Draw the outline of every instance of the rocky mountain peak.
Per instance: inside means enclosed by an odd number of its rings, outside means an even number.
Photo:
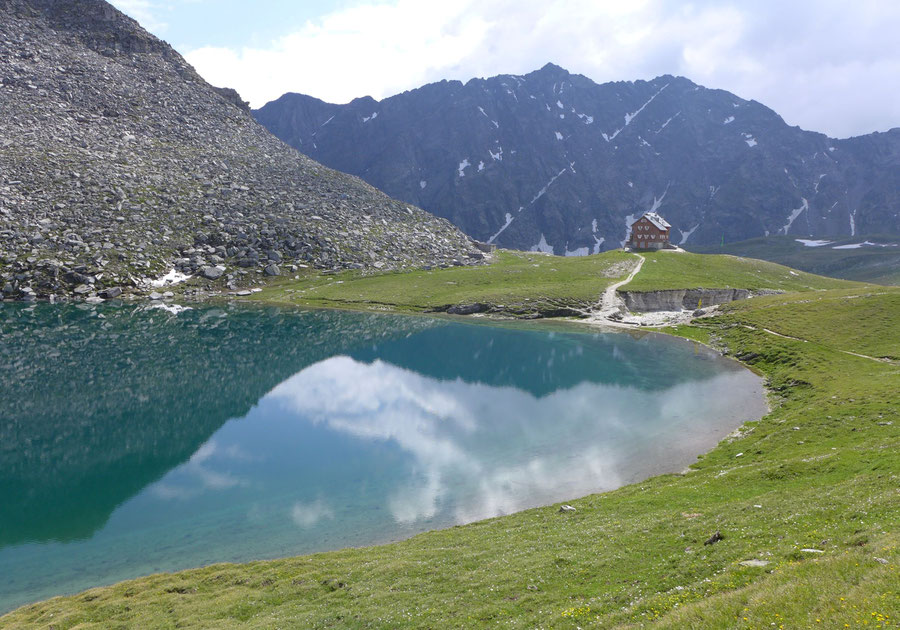
[[[95,299],[145,287],[158,276],[200,275],[214,286],[238,287],[305,266],[323,269],[384,268],[472,263],[481,257],[468,238],[448,223],[409,204],[394,200],[359,180],[324,167],[283,144],[253,120],[236,91],[211,87],[172,49],[102,0],[0,0],[0,259],[0,290],[5,298],[74,294]]]
[[[76,37],[90,49],[106,56],[125,55],[140,53],[159,53],[169,58],[180,57],[170,46],[143,29],[137,22],[103,0],[10,0],[11,8],[21,15],[30,11],[32,18],[42,18],[50,28],[60,34],[69,34]]]
[[[548,62],[538,70],[528,74],[527,76],[532,76],[536,78],[541,77],[556,79],[562,78],[570,76],[569,71],[551,62]]]

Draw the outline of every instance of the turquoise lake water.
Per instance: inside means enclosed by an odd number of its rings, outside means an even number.
[[[37,600],[152,573],[222,562],[269,558],[397,540],[424,531],[570,499],[685,467],[742,423],[766,413],[761,378],[699,346],[654,334],[594,333],[559,327],[478,325],[432,318],[236,306],[195,308],[176,314],[144,306],[1,304],[0,323],[0,612]]]

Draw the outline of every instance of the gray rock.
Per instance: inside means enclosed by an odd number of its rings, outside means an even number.
[[[472,304],[462,304],[451,306],[446,312],[450,314],[463,315],[468,315],[487,311],[490,307],[486,304],[480,303],[474,303]]]
[[[98,293],[99,297],[106,299],[112,299],[117,297],[122,294],[122,289],[119,287],[110,287],[103,290]]]
[[[210,280],[214,280],[220,278],[224,274],[224,270],[219,267],[203,267],[200,272],[200,275],[205,278]]]
[[[74,288],[73,293],[77,295],[83,295],[91,293],[94,290],[89,285],[81,284]]]
[[[271,264],[266,267],[264,271],[265,275],[270,276],[279,276],[281,272],[279,268],[276,264]]]
[[[752,559],[743,561],[737,563],[742,566],[755,567],[762,567],[766,566],[771,563],[768,561],[756,559]]]

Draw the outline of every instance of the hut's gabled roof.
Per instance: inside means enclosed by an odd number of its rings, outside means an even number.
[[[665,230],[671,227],[669,223],[658,214],[654,212],[646,212],[641,218],[645,217],[658,228],[661,230]]]

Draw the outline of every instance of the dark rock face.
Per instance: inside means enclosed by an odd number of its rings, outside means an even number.
[[[5,298],[68,293],[81,284],[86,298],[108,287],[134,288],[173,269],[195,276],[205,267],[225,266],[222,283],[243,284],[261,277],[275,251],[282,267],[308,266],[324,269],[363,268],[379,263],[382,268],[474,263],[477,252],[467,237],[445,220],[388,197],[356,178],[332,171],[289,148],[256,123],[235,91],[210,87],[174,50],[102,0],[0,0],[0,283]]]
[[[599,84],[550,64],[527,75],[435,83],[377,102],[368,97],[338,106],[297,94],[287,94],[254,112],[258,120],[283,140],[326,165],[358,175],[384,191],[453,221],[472,237],[513,248],[552,250],[557,254],[594,252],[619,247],[625,238],[627,221],[655,208],[672,224],[672,242],[691,245],[716,244],[772,234],[839,236],[871,233],[900,234],[900,129],[843,140],[789,126],[772,110],[724,91],[704,88],[680,77],[664,76],[648,81]]]

